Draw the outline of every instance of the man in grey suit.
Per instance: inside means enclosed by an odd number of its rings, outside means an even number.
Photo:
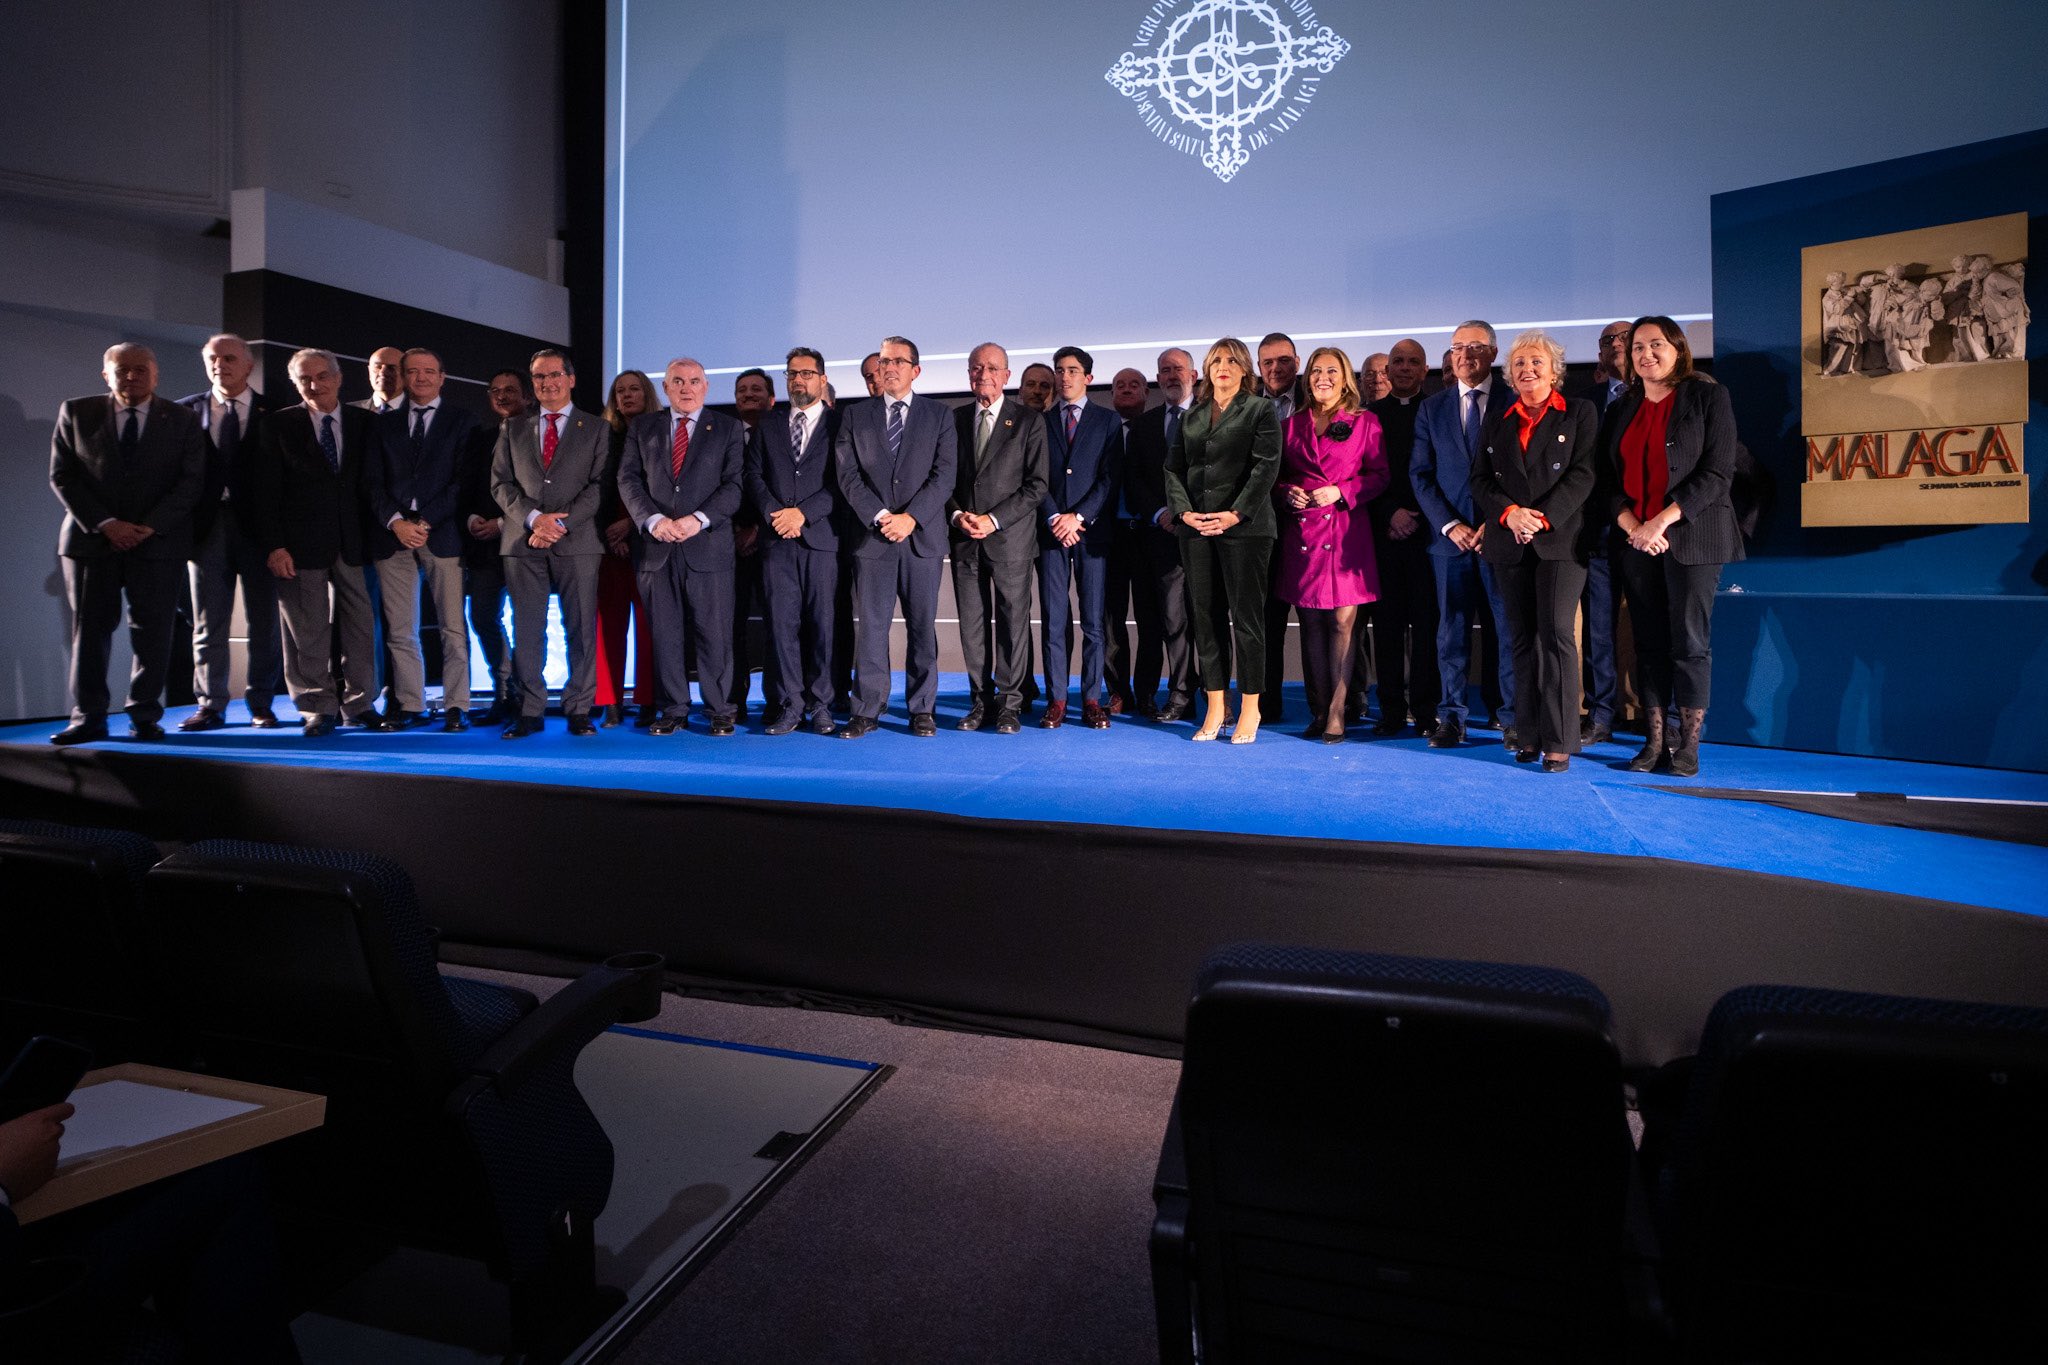
[[[1031,582],[1037,554],[1036,511],[1047,486],[1047,439],[1043,417],[1003,393],[1011,375],[1005,349],[988,341],[970,352],[967,377],[975,402],[956,411],[957,475],[947,509],[952,541],[952,569],[963,654],[974,699],[958,728],[971,731],[981,728],[993,707],[996,733],[1018,733],[1023,702],[1022,685],[1029,663]]]
[[[835,472],[852,513],[855,598],[859,619],[856,635],[858,696],[840,738],[857,739],[875,731],[890,691],[889,641],[894,607],[900,601],[906,621],[906,690],[913,736],[936,735],[937,607],[939,581],[946,552],[945,507],[955,483],[955,425],[946,404],[912,395],[912,384],[921,371],[916,344],[894,336],[885,338],[878,353],[879,397],[851,408],[842,421],[835,448]]]
[[[61,746],[106,739],[111,639],[126,596],[133,660],[126,710],[136,739],[161,740],[162,695],[172,654],[178,591],[192,537],[192,517],[205,480],[206,438],[190,410],[156,396],[158,365],[149,347],[120,343],[105,351],[102,374],[110,393],[63,402],[52,436],[50,483],[66,510],[58,546],[73,623],[69,684],[73,702],[70,725],[50,738]]]
[[[595,735],[589,713],[594,697],[596,583],[604,545],[596,521],[609,459],[609,426],[598,417],[569,405],[575,380],[573,363],[558,349],[536,351],[528,365],[539,412],[502,423],[493,461],[493,495],[505,514],[500,546],[514,613],[514,664],[522,711],[500,734],[514,740],[541,732],[547,696],[543,674],[547,605],[551,588],[559,597],[570,667],[561,702],[571,736]]]

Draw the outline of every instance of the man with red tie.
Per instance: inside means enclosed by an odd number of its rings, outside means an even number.
[[[532,416],[509,418],[502,424],[493,459],[493,495],[504,513],[500,549],[514,612],[514,667],[522,711],[500,734],[510,740],[541,732],[547,696],[543,672],[548,597],[552,588],[559,598],[570,668],[561,703],[571,736],[595,735],[589,712],[595,696],[595,620],[597,581],[603,548],[597,515],[609,458],[609,427],[600,417],[569,405],[575,380],[573,364],[563,352],[549,347],[535,353],[528,368],[539,410]]]

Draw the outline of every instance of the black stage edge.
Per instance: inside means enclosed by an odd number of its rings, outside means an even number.
[[[1743,871],[1618,856],[1373,844],[978,819],[918,812],[691,797],[75,749],[44,751],[0,747],[0,810],[17,815],[132,828],[167,844],[225,835],[372,851],[397,859],[418,883],[425,911],[450,943],[588,961],[630,948],[660,950],[683,977],[869,1002],[887,1012],[994,1023],[1039,1037],[1157,1050],[1178,1043],[1194,970],[1214,946],[1243,939],[1548,965],[1582,972],[1609,994],[1624,1060],[1650,1066],[1690,1051],[1712,1000],[1734,986],[1761,981],[2048,1006],[2048,919]]]
[[[1889,792],[1860,792],[1852,794],[1784,792],[1695,787],[1663,787],[1667,791],[1700,798],[1747,801],[1847,821],[2048,847],[2048,806],[2033,803],[1977,801],[1915,797]]]

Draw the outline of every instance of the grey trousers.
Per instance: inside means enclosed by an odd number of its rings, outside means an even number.
[[[283,627],[285,679],[294,704],[301,715],[359,715],[372,708],[376,686],[376,626],[362,568],[337,560],[325,570],[299,566],[295,578],[276,580]],[[341,677],[334,675],[334,641],[339,632]]]
[[[464,607],[463,565],[459,557],[438,557],[423,548],[399,551],[378,561],[382,618],[393,670],[392,689],[399,709],[412,713],[425,711],[423,655],[419,643],[420,585],[423,580],[434,602],[441,642],[443,707],[467,710],[470,702],[469,634]]]
[[[223,711],[231,699],[231,641],[236,588],[240,583],[247,634],[247,672],[243,696],[253,709],[267,708],[284,685],[277,581],[267,570],[264,554],[236,532],[224,508],[214,525],[193,550],[187,573],[193,617],[194,692],[201,708]]]
[[[564,716],[588,714],[595,696],[595,620],[600,554],[578,555],[503,555],[506,584],[512,598],[514,622],[514,670],[523,718],[537,720],[545,714],[547,696],[544,674],[548,598],[551,586],[559,598],[569,670],[561,698]]]

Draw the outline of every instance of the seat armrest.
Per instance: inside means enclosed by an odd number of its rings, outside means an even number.
[[[576,1051],[615,1023],[643,1021],[659,1012],[665,960],[659,953],[621,954],[584,973],[552,996],[501,1036],[466,1072],[470,1076],[485,1079],[503,1094],[516,1090],[534,1067],[560,1047]]]

